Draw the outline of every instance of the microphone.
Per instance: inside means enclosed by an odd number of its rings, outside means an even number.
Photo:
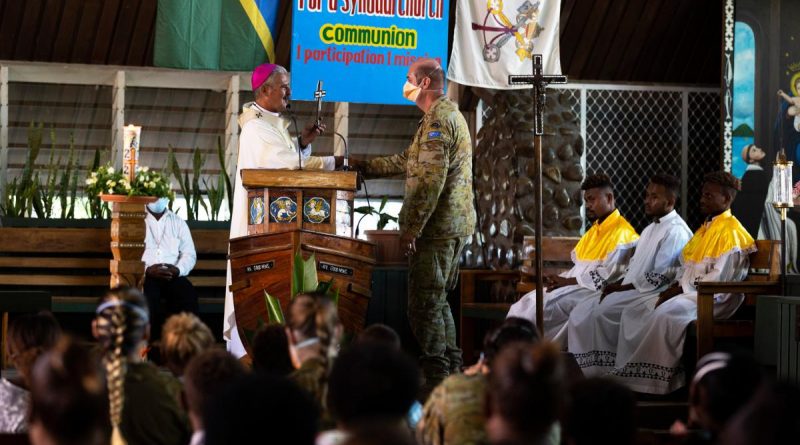
[[[286,110],[293,122],[298,141],[298,145],[297,149],[298,155],[298,170],[302,170],[302,155],[301,138],[301,134],[299,131],[296,119],[294,115],[291,110],[291,103],[287,103]]]

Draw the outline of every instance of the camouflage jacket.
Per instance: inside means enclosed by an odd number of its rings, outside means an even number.
[[[473,234],[477,216],[473,204],[472,175],[472,144],[467,124],[456,103],[443,96],[434,102],[420,122],[412,143],[404,152],[392,156],[377,158],[369,162],[366,168],[367,177],[380,177],[406,173],[404,202],[399,216],[400,231],[419,237],[438,239],[466,236]]]
[[[438,386],[434,390],[426,402],[423,409],[423,416],[418,426],[418,435],[423,445],[478,445],[489,444],[484,425],[486,420],[484,414],[486,377],[480,374],[472,376],[461,374],[456,374],[448,377]]]

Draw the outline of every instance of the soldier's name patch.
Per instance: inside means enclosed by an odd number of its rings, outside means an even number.
[[[318,269],[326,272],[339,274],[349,276],[353,276],[354,270],[351,268],[330,263],[320,262],[318,266]]]
[[[441,131],[432,131],[428,133],[428,137],[429,139],[434,138],[440,138],[441,136]]]
[[[265,262],[247,265],[246,264],[245,269],[246,273],[250,273],[273,269],[274,265],[274,261],[270,260]]]

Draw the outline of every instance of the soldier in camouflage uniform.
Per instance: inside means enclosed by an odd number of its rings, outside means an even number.
[[[401,248],[405,249],[409,258],[409,288],[408,311],[410,326],[421,347],[420,363],[426,378],[424,389],[426,394],[452,372],[459,371],[462,363],[461,352],[456,343],[455,323],[447,300],[447,291],[453,288],[456,282],[460,255],[469,236],[473,234],[476,218],[473,203],[472,178],[472,144],[467,124],[457,105],[443,94],[444,74],[440,65],[433,59],[422,59],[414,63],[409,69],[403,92],[405,97],[413,101],[425,114],[421,120],[413,140],[404,152],[391,156],[374,159],[361,167],[367,177],[376,177],[406,174],[404,202],[399,217]]]

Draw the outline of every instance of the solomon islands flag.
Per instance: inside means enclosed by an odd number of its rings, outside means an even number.
[[[158,0],[154,48],[154,65],[162,67],[207,70],[249,71],[262,62],[275,62],[275,39],[277,35],[277,19],[280,0]]]

